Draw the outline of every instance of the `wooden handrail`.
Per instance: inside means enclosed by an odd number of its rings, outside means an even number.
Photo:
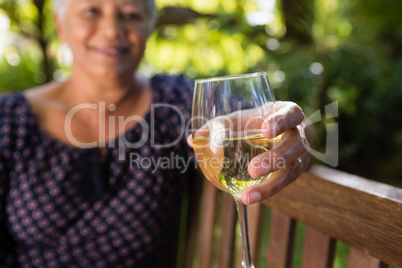
[[[270,199],[262,202],[266,205],[280,210],[291,217],[307,224],[316,229],[380,260],[392,266],[402,267],[402,189],[381,183],[369,180],[343,172],[321,166],[313,166],[297,180],[292,184]]]
[[[370,180],[322,166],[313,166],[293,183],[271,198],[250,207],[250,234],[253,258],[257,260],[261,249],[262,240],[269,239],[267,250],[266,267],[284,268],[291,267],[296,220],[307,224],[301,268],[330,268],[335,254],[335,241],[339,240],[350,246],[348,268],[384,268],[388,265],[402,268],[402,189]],[[189,200],[196,203],[188,205],[192,213],[188,220],[185,253],[179,256],[185,260],[183,267],[217,268],[241,267],[239,243],[234,226],[236,218],[234,205],[230,195],[217,190],[204,178],[202,187],[198,184],[190,194]],[[264,212],[267,206],[271,208],[271,227],[263,224]],[[269,228],[269,237],[262,237],[263,230]],[[195,196],[199,195],[202,188],[201,202]],[[218,254],[211,253],[216,250]]]

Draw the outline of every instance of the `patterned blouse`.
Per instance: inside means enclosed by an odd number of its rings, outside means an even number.
[[[99,163],[99,148],[79,148],[67,145],[55,139],[39,127],[35,113],[21,93],[12,93],[0,96],[0,267],[163,267],[166,259],[179,214],[181,194],[187,171],[194,168],[192,151],[185,142],[187,134],[184,129],[190,118],[193,84],[181,76],[173,77],[159,75],[152,78],[153,104],[147,115],[123,135],[105,145],[107,152],[106,162]]]

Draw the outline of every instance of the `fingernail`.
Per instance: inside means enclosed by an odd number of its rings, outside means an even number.
[[[258,192],[253,192],[249,194],[248,197],[248,204],[252,204],[256,202],[260,201],[261,197],[260,193]]]
[[[258,167],[260,168],[254,168],[254,174],[255,178],[259,178],[266,174],[267,172],[267,168],[263,167]]]

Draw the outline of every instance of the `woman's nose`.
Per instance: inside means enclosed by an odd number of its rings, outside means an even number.
[[[118,15],[111,14],[103,17],[101,24],[101,31],[104,36],[109,39],[118,39],[124,36],[124,26],[120,20]]]

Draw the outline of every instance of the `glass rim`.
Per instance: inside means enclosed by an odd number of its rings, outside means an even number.
[[[267,72],[263,72],[263,71],[261,72],[249,73],[245,74],[241,74],[224,76],[219,77],[205,78],[197,79],[196,78],[195,83],[212,82],[225,80],[229,80],[243,78],[250,77],[263,76],[267,76]]]

